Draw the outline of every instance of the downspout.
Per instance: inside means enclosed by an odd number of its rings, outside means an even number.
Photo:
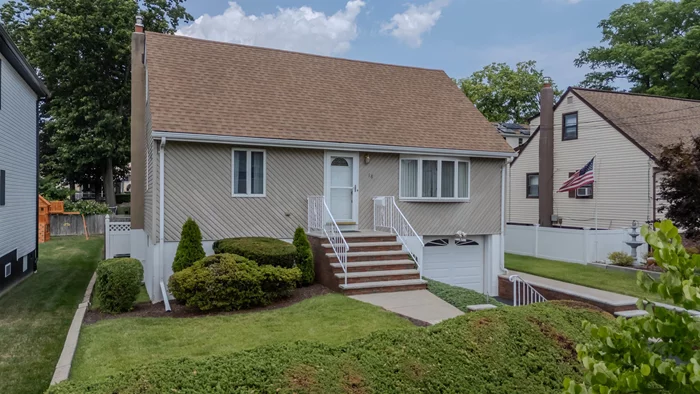
[[[507,275],[508,271],[505,267],[505,260],[504,256],[505,250],[505,231],[506,227],[505,225],[506,221],[505,214],[506,180],[506,175],[509,163],[513,159],[508,159],[504,161],[501,172],[501,218],[500,247],[499,256],[500,262],[499,266],[502,272]]]
[[[159,227],[159,259],[158,275],[160,279],[160,286],[164,302],[166,312],[171,311],[163,274],[164,260],[164,182],[164,160],[165,146],[167,141],[165,137],[161,137],[159,149]]]

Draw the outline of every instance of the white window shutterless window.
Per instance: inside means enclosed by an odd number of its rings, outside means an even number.
[[[232,193],[233,197],[266,197],[266,153],[264,150],[248,149],[240,149],[234,148],[232,151]]]
[[[451,158],[413,157],[402,157],[400,161],[400,199],[407,201],[468,201],[470,197],[470,164],[469,160]]]

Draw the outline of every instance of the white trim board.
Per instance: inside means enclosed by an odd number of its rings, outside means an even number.
[[[278,139],[230,136],[175,132],[153,131],[152,138],[157,139],[164,137],[172,141],[229,144],[256,146],[283,147],[290,148],[369,152],[378,153],[397,153],[443,155],[454,155],[466,157],[495,158],[505,158],[516,157],[518,153],[449,149],[381,145],[354,143]]]

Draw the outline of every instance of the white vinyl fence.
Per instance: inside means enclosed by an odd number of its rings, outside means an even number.
[[[506,229],[505,240],[505,252],[515,254],[582,264],[599,261],[607,261],[607,256],[612,252],[619,251],[631,254],[631,248],[623,242],[630,240],[629,229],[601,230],[596,231],[591,229],[545,228],[538,225],[529,226],[508,224]],[[645,242],[637,248],[638,260],[648,250]],[[641,240],[641,235],[636,239]]]
[[[130,221],[111,221],[109,215],[107,215],[104,220],[105,226],[105,258],[108,259],[121,255],[130,255]]]

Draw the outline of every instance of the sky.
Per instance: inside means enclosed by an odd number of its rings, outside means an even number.
[[[583,49],[600,44],[601,34],[597,24],[618,7],[633,0],[247,0],[188,0],[184,4],[196,21],[180,27],[178,34],[214,40],[269,47],[361,60],[445,70],[452,78],[463,78],[493,62],[504,62],[514,66],[518,61],[536,60],[539,66],[561,89],[581,82],[588,70],[574,67],[573,61]]]
[[[187,26],[180,26],[179,34],[214,40],[269,47],[361,60],[445,70],[452,78],[463,78],[493,62],[503,62],[513,65],[519,61],[536,60],[539,67],[562,88],[578,84],[588,70],[574,67],[573,61],[583,49],[600,44],[601,34],[597,24],[617,8],[632,0],[346,0],[190,0],[184,4],[196,20]]]

